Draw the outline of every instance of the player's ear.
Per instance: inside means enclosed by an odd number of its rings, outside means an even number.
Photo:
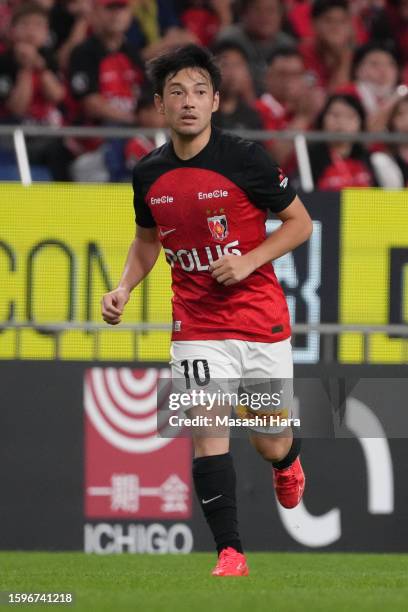
[[[219,106],[219,93],[217,90],[214,95],[212,112],[216,112],[218,110]]]
[[[154,94],[154,101],[155,107],[158,113],[163,114],[164,114],[164,106],[162,97],[158,94]]]

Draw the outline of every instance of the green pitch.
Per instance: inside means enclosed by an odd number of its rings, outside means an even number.
[[[0,591],[31,592],[74,592],[76,603],[71,607],[30,605],[32,609],[70,609],[76,612],[133,610],[138,611],[216,612],[243,611],[294,612],[315,611],[330,612],[345,611],[350,612],[390,610],[394,612],[408,610],[408,555],[304,553],[249,553],[248,558],[251,575],[247,578],[212,578],[209,573],[215,561],[215,555],[197,553],[185,556],[139,555],[100,556],[77,553],[49,553],[1,552],[0,557]]]

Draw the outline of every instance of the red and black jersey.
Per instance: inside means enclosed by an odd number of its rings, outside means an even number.
[[[133,112],[136,108],[140,93],[140,87],[144,79],[144,75],[140,58],[135,48],[126,42],[116,51],[109,51],[98,37],[92,36],[73,50],[70,61],[69,72],[69,81],[72,94],[75,99],[80,100],[90,94],[99,93],[111,103],[114,107],[127,112]]]
[[[156,227],[172,272],[173,340],[239,339],[248,341],[273,342],[285,339],[291,334],[288,309],[283,291],[276,277],[271,263],[267,263],[256,270],[246,279],[232,286],[225,287],[212,278],[209,269],[210,264],[224,255],[244,255],[262,243],[266,237],[267,208],[278,214],[292,203],[296,194],[281,171],[272,161],[262,146],[222,132],[213,126],[209,142],[200,153],[188,160],[178,159],[171,141],[149,154],[135,167],[133,181],[136,223],[143,227]]]

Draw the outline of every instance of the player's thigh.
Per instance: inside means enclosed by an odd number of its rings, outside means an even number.
[[[253,378],[260,378],[293,379],[293,359],[291,339],[289,338],[282,341],[272,343],[252,342],[246,342],[241,345],[241,352],[243,377]]]
[[[227,453],[229,446],[229,426],[227,421],[231,414],[230,394],[237,391],[240,378],[240,364],[229,352],[227,343],[223,341],[177,341],[172,343],[170,351],[171,357],[172,386],[173,392],[188,393],[192,396],[190,405],[186,404],[183,409],[192,420],[200,416],[202,420],[199,425],[192,426],[190,431],[193,439],[196,456],[202,456]]]
[[[223,341],[214,341],[176,341],[171,343],[170,352],[171,357],[170,362],[172,378],[177,380],[181,387],[188,389],[203,389],[209,387],[211,382],[211,387],[215,387],[217,382],[224,383],[229,380],[239,379],[241,375],[240,363],[229,353],[227,343]]]
[[[293,396],[293,358],[290,338],[279,342],[272,343],[247,342],[241,348],[243,377],[242,378],[242,385],[248,392],[252,399],[251,407],[256,409],[249,411],[260,416],[266,416],[270,425],[266,427],[256,427],[251,428],[254,432],[284,435],[292,434],[285,423],[292,418]]]

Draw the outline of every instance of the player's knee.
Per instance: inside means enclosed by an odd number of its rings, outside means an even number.
[[[286,456],[291,443],[287,438],[276,438],[266,437],[264,438],[258,438],[253,441],[255,447],[257,451],[264,460],[270,462],[274,462],[282,460]]]
[[[229,440],[222,438],[215,438],[195,437],[193,441],[194,443],[194,454],[195,458],[200,457],[216,455],[227,453],[229,450]]]
[[[257,448],[257,451],[264,460],[269,462],[278,461],[283,457],[282,453],[277,451],[273,449],[265,448],[260,448],[262,449]]]

